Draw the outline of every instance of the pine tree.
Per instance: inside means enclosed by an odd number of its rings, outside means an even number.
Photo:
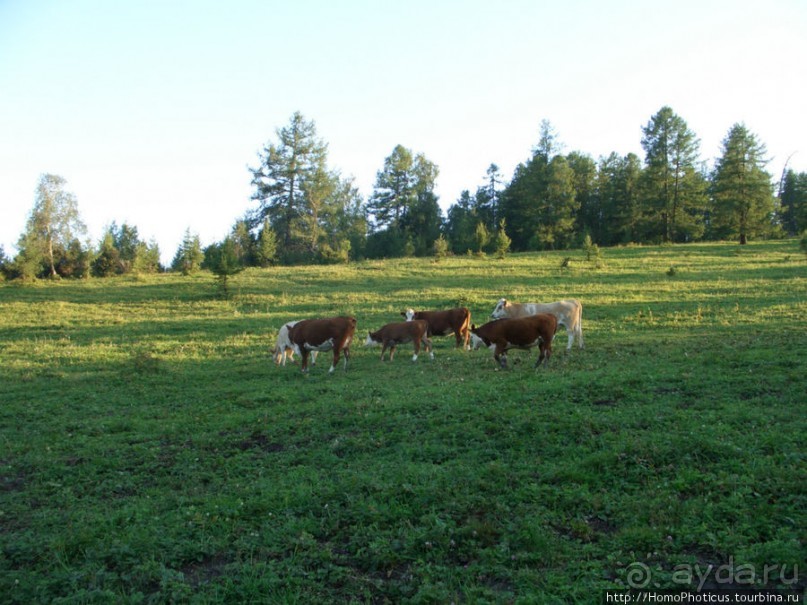
[[[115,244],[114,230],[111,227],[105,234],[100,243],[98,252],[92,264],[92,274],[97,277],[108,277],[122,273],[122,269],[120,259],[120,253]]]
[[[644,219],[647,238],[670,242],[690,241],[701,237],[704,231],[705,192],[706,180],[696,168],[699,151],[699,141],[683,119],[675,114],[671,108],[665,106],[653,117],[643,129],[642,146],[646,154],[646,167],[643,173]]]
[[[277,255],[277,240],[276,235],[268,219],[265,219],[256,244],[256,261],[259,267],[266,267],[272,265],[276,261]]]
[[[406,214],[414,203],[416,198],[416,177],[414,169],[414,157],[411,151],[401,145],[397,145],[385,160],[383,169],[377,173],[374,190],[368,203],[368,209],[373,218],[373,225],[376,230],[399,227]]]
[[[784,175],[779,198],[780,205],[782,226],[788,235],[796,235],[807,229],[807,172],[796,173],[792,170],[787,170]]]
[[[639,184],[641,179],[641,161],[634,153],[620,158],[615,152],[600,160],[597,174],[597,194],[599,209],[599,219],[603,227],[600,230],[600,243],[604,245],[613,245],[638,241],[640,236],[638,229],[640,214]]]
[[[260,155],[260,165],[252,170],[252,185],[256,188],[251,198],[260,204],[251,221],[251,226],[256,227],[268,217],[277,236],[284,255],[290,259],[301,256],[304,250],[311,245],[311,223],[305,219],[310,213],[305,189],[309,180],[324,165],[328,147],[317,135],[316,127],[313,121],[306,121],[302,114],[295,112],[288,126],[277,131],[278,142],[266,145]]]
[[[712,200],[710,219],[711,227],[715,236],[722,238],[737,237],[741,244],[747,244],[748,238],[770,233],[772,228],[771,220],[774,208],[773,187],[770,174],[765,171],[765,148],[743,124],[734,124],[722,144],[723,152],[716,164],[711,184]]]
[[[501,259],[505,257],[506,253],[510,250],[511,240],[506,231],[506,219],[501,219],[498,229],[494,237],[494,248],[497,258]]]
[[[201,248],[199,236],[191,234],[190,229],[187,229],[182,242],[179,247],[172,262],[171,267],[173,271],[178,271],[185,275],[189,275],[194,273],[199,270],[204,259],[204,254]]]
[[[476,252],[480,254],[484,253],[490,242],[491,238],[489,231],[483,222],[478,222],[474,234]]]
[[[374,239],[382,256],[394,256],[408,253],[423,255],[429,254],[435,240],[439,237],[442,220],[442,214],[434,188],[439,169],[422,154],[414,155],[411,151],[398,144],[385,160],[383,169],[377,173],[376,183],[368,205],[368,210],[372,217],[375,230],[381,235]]]
[[[211,246],[206,250],[205,257],[205,266],[210,270],[218,277],[222,293],[225,297],[229,297],[229,279],[243,270],[244,266],[241,261],[235,240],[233,236],[229,236],[222,242]]]

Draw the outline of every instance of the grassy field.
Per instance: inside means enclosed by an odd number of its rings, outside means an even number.
[[[606,249],[599,267],[577,251],[490,258],[411,259],[248,271],[233,279],[231,299],[220,299],[211,274],[0,285],[0,601],[15,603],[597,603],[607,588],[748,586],[804,588],[807,584],[807,404],[807,262],[794,240],[746,245],[717,244]],[[452,338],[436,339],[436,359],[411,362],[407,344],[392,363],[378,361],[379,350],[361,347],[367,331],[399,318],[402,309],[469,306],[476,324],[484,323],[501,295],[520,302],[580,298],[586,349],[565,352],[566,334],[561,330],[548,368],[532,370],[537,351],[510,353],[511,370],[498,371],[489,351],[454,351]],[[359,323],[350,369],[328,375],[329,353],[305,376],[297,364],[277,369],[268,356],[276,331],[287,320],[352,313]]]

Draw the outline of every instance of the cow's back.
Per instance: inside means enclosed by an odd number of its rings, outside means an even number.
[[[356,328],[356,318],[347,316],[322,319],[312,319],[302,320],[289,328],[289,339],[298,346],[306,343],[312,345],[319,345],[330,339],[348,342],[352,339]]]

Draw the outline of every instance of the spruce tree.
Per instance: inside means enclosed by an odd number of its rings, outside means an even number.
[[[699,239],[704,231],[704,215],[706,203],[706,180],[697,168],[700,142],[681,117],[675,114],[671,108],[665,106],[653,116],[643,130],[642,146],[646,154],[642,183],[644,204],[643,217],[646,239],[656,239],[665,242],[681,242]]]
[[[770,174],[764,171],[766,149],[743,124],[734,124],[722,144],[723,152],[716,164],[711,183],[712,202],[710,217],[710,223],[714,236],[721,238],[737,238],[741,244],[746,244],[749,238],[769,234],[772,228],[771,220],[774,208],[773,187]]]

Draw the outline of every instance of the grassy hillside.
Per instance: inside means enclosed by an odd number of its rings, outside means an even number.
[[[807,263],[795,240],[738,246],[723,244],[607,249],[599,267],[577,252],[514,255],[504,260],[469,257],[376,261],[343,266],[252,269],[233,279],[231,300],[221,300],[211,275],[130,278],[0,287],[0,595],[14,603],[196,602],[293,603],[599,602],[606,587],[696,587],[711,564],[726,573],[704,579],[705,588],[723,585],[806,586]],[[516,301],[550,301],[574,296],[582,301],[586,349],[565,352],[566,333],[560,332],[548,369],[532,370],[537,351],[510,353],[511,370],[498,372],[489,351],[456,351],[451,338],[436,339],[436,360],[423,356],[413,365],[405,345],[393,363],[378,361],[379,349],[362,349],[365,332],[397,319],[404,308],[470,307],[475,324],[484,322],[501,295]],[[329,353],[305,377],[296,365],[276,369],[268,356],[276,331],[285,320],[339,314],[356,315],[359,325],[350,369],[328,375]]]

